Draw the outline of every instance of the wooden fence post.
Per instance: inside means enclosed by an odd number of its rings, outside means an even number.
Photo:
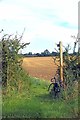
[[[60,78],[63,83],[63,53],[62,46],[62,42],[60,41],[59,43],[60,47]]]

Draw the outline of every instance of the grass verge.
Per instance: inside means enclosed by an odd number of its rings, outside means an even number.
[[[24,86],[21,92],[16,92],[16,91],[12,93],[13,92],[8,93],[11,95],[4,95],[3,98],[3,108],[2,112],[3,118],[76,118],[78,115],[78,99],[75,97],[74,99],[68,100],[67,101],[63,99],[54,99],[49,95],[48,88],[49,82],[44,80],[41,80],[36,78],[28,77],[29,85],[29,89],[27,89],[27,82],[25,78],[24,83],[23,87]]]

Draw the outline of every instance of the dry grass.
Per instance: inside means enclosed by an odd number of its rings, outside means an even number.
[[[56,66],[52,57],[28,57],[23,59],[23,64],[22,65],[25,71],[26,70],[31,76],[36,77],[42,79],[50,80],[53,76],[54,77],[55,74],[57,69],[57,66]]]

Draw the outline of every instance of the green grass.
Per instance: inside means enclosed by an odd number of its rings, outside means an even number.
[[[47,91],[49,83],[49,82],[42,80],[41,80],[34,78],[29,77],[28,79],[29,83],[29,88],[27,91],[27,83],[25,79],[24,84],[24,89],[19,93],[16,92],[12,93],[8,93],[12,95],[10,96],[11,95],[3,96],[3,117],[12,118],[10,117],[17,118],[73,118],[77,117],[78,107],[77,97],[76,99],[68,100],[67,101],[62,99],[53,99],[49,94],[48,89]]]

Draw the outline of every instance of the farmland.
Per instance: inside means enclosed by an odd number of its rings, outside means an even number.
[[[57,68],[57,67],[54,62],[53,58],[49,57],[29,57],[23,59],[23,63],[22,65],[24,69],[27,72],[22,71],[21,76],[22,83],[21,87],[19,84],[19,88],[18,91],[15,89],[9,91],[8,94],[5,95],[4,93],[3,98],[3,103],[2,108],[3,106],[3,112],[2,114],[3,118],[23,118],[21,119],[30,118],[70,118],[68,117],[73,118],[78,117],[78,103],[77,90],[76,85],[74,89],[76,91],[72,94],[74,94],[74,97],[65,98],[64,93],[61,94],[60,98],[56,98],[56,100],[55,100],[53,95],[52,97],[49,93],[48,89],[50,82],[49,80],[55,75]],[[28,72],[30,76],[29,77],[26,73]],[[18,76],[20,74],[19,72]],[[36,77],[38,78],[33,78]],[[41,78],[43,79],[40,79]],[[46,80],[43,80],[44,79]]]
[[[74,61],[71,58],[69,61],[69,55],[66,55],[67,58],[66,59],[67,65],[65,66],[68,66],[67,69],[64,68],[65,71],[66,69],[64,83],[67,86],[65,87],[61,87],[60,84],[56,86],[53,86],[53,89],[48,89],[48,87],[54,84],[50,84],[50,79],[55,76],[55,75],[57,68],[52,57],[28,57],[24,58],[18,54],[19,50],[24,48],[27,43],[26,44],[22,43],[22,45],[18,42],[21,42],[17,40],[22,38],[23,37],[17,38],[16,34],[14,39],[10,38],[10,34],[7,39],[6,36],[6,35],[2,37],[1,45],[3,49],[2,52],[3,59],[1,60],[2,64],[2,66],[4,69],[2,68],[1,72],[2,78],[2,92],[1,90],[2,96],[2,100],[3,98],[2,105],[2,118],[6,120],[7,118],[11,119],[14,118],[18,119],[19,118],[25,119],[26,118],[35,118],[33,119],[42,118],[78,118],[79,112],[78,105],[78,81],[74,81],[74,77],[75,77],[74,73],[74,69],[72,70],[74,64],[74,67],[76,67],[77,61],[78,60]],[[59,88],[60,89],[55,89],[55,88]],[[27,74],[25,73],[29,73],[29,75]],[[23,67],[23,69],[20,68]],[[75,71],[77,70],[76,68]],[[56,94],[59,93],[58,95]],[[23,58],[23,62],[22,61]],[[76,84],[77,82],[77,86]]]
[[[52,57],[28,57],[23,59],[23,64],[22,65],[25,71],[27,71],[31,76],[36,77],[41,79],[50,80],[53,76],[54,78],[57,68],[57,64],[56,66]]]

